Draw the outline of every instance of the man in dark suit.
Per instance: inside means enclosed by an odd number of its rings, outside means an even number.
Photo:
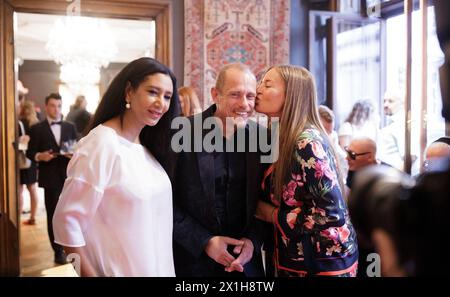
[[[230,152],[231,149],[210,151],[203,146],[200,151],[192,149],[178,153],[174,184],[174,257],[177,276],[263,276],[264,272],[260,253],[262,237],[261,222],[254,218],[255,209],[259,193],[262,172],[259,152],[250,152],[248,148],[249,138],[254,134],[249,127],[250,122],[255,126],[255,122],[247,121],[254,111],[256,92],[256,80],[254,74],[243,64],[229,64],[220,71],[215,87],[210,91],[215,104],[202,113],[189,118],[192,138],[188,142],[195,146],[194,142],[205,142],[211,130],[201,129],[207,119],[220,126],[219,133],[219,147],[224,148],[235,140],[234,152]],[[245,135],[245,145],[241,152],[236,151],[236,141],[238,133],[236,128]],[[227,118],[231,126],[226,126]],[[200,121],[200,133],[198,127]]]
[[[38,178],[39,186],[44,188],[45,198],[45,204],[47,215],[47,227],[50,241],[55,254],[55,262],[61,264],[66,263],[65,255],[62,247],[58,244],[54,243],[52,220],[55,209],[66,178],[66,171],[68,163],[70,159],[71,154],[62,154],[61,148],[69,142],[75,141],[77,137],[75,126],[72,124],[61,120],[61,108],[62,102],[60,94],[52,93],[45,98],[45,106],[47,118],[43,121],[31,127],[30,132],[30,139],[27,153],[27,157],[38,162],[39,170]]]

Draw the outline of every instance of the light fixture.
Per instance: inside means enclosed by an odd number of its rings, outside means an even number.
[[[48,41],[46,47],[50,55],[61,67],[60,79],[71,88],[78,91],[87,85],[94,85],[99,83],[101,67],[107,67],[111,59],[117,54],[117,48],[113,34],[105,22],[96,18],[77,16],[66,16],[56,20],[50,32]]]

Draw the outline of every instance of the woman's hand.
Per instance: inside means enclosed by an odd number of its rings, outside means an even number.
[[[273,223],[273,215],[276,209],[277,208],[268,203],[262,201],[258,201],[256,210],[255,217],[266,222]]]

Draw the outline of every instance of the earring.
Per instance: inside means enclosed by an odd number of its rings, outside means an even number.
[[[130,109],[131,106],[129,102],[127,102],[125,106],[127,108],[125,109]]]

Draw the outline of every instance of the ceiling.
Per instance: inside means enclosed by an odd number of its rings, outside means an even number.
[[[155,22],[151,20],[136,20],[114,19],[101,18],[110,28],[116,41],[118,52],[111,62],[123,63],[127,63],[139,57],[146,56],[154,57],[155,53]],[[45,47],[51,28],[57,19],[65,17],[56,15],[23,13],[16,13],[15,47],[16,57],[26,60],[38,60],[51,61],[52,59],[49,55]]]

